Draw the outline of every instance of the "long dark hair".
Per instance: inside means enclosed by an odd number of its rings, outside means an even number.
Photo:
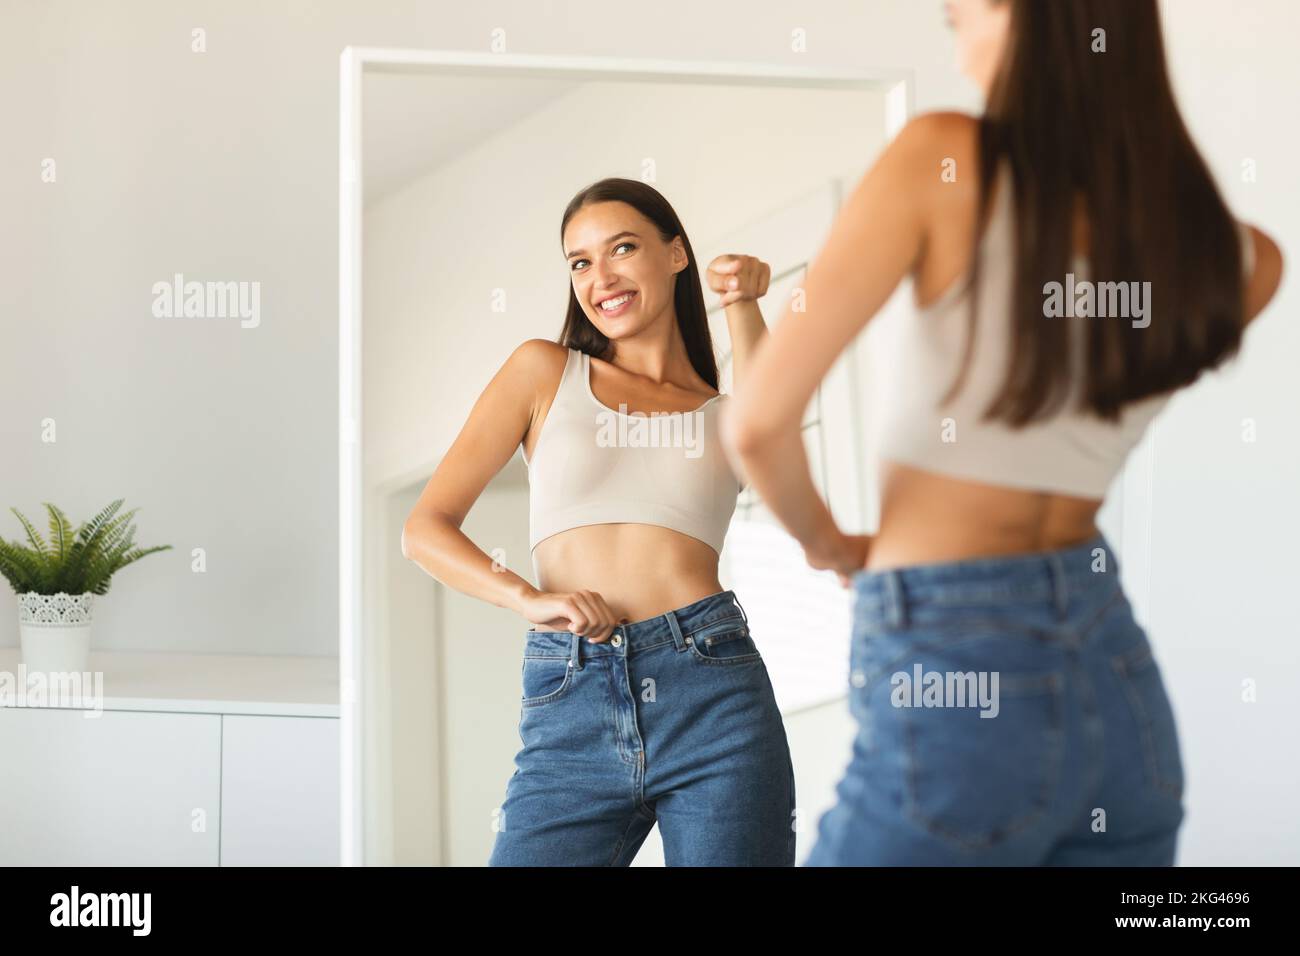
[[[561,242],[570,219],[585,206],[605,201],[620,201],[633,207],[655,226],[665,243],[680,235],[689,263],[675,278],[674,304],[678,327],[692,365],[696,371],[713,389],[717,390],[719,378],[698,265],[688,237],[676,213],[666,199],[654,188],[640,181],[622,178],[606,178],[587,186],[575,195],[565,209],[560,228]],[[593,325],[584,312],[570,283],[566,316],[558,343],[608,361],[614,352],[611,341]]]
[[[1243,289],[1241,251],[1235,223],[1177,109],[1168,73],[1156,0],[993,0],[1012,3],[1007,46],[978,128],[980,199],[971,280],[978,285],[980,239],[990,211],[990,185],[1002,160],[1009,165],[1017,217],[1011,359],[1004,383],[982,418],[1000,417],[1018,426],[1060,408],[1070,376],[1066,320],[1044,318],[1044,284],[1065,281],[1073,246],[1076,194],[1083,195],[1091,237],[1088,258],[1093,282],[1150,280],[1150,325],[1138,328],[1112,318],[1084,319],[1085,379],[1080,402],[1098,415],[1114,422],[1125,404],[1193,382],[1206,369],[1237,353],[1242,337]],[[972,290],[969,332],[959,382],[965,380],[975,329],[976,293]]]

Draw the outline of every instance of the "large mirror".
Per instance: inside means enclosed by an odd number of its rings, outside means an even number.
[[[479,865],[489,858],[499,808],[519,742],[520,654],[526,624],[518,615],[443,586],[400,553],[402,523],[484,387],[516,346],[528,338],[558,338],[570,279],[557,234],[564,206],[577,190],[601,177],[619,176],[651,183],[677,209],[701,266],[723,252],[756,255],[771,266],[770,289],[759,305],[769,326],[778,322],[829,228],[839,203],[907,115],[907,86],[896,78],[652,67],[619,61],[617,68],[538,61],[443,62],[433,53],[421,62],[345,63],[343,412],[359,406],[356,442],[344,441],[344,541],[355,528],[359,537],[344,554],[345,763],[345,863]],[[742,600],[768,668],[793,751],[801,815],[800,858],[811,843],[813,821],[830,802],[852,732],[845,700],[850,595],[830,573],[809,570],[801,551],[748,489],[741,494],[722,554],[720,578]],[[873,340],[892,334],[887,313],[842,358],[808,407],[803,432],[814,478],[843,528],[873,531],[877,501],[871,477],[872,410],[890,375],[873,362]],[[524,577],[530,576],[528,471],[518,451],[477,502],[461,529],[480,547]],[[705,290],[724,393],[731,389],[730,344],[718,296]],[[662,864],[662,849],[653,831],[634,863]],[[348,112],[348,77],[357,83]]]

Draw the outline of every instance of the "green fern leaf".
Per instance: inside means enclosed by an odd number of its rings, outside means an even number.
[[[45,502],[49,515],[49,522],[51,538],[51,548],[53,556],[61,561],[66,558],[74,539],[74,531],[71,523],[64,512],[53,504]]]
[[[24,528],[34,551],[43,559],[48,555],[49,549],[46,543],[39,533],[27,518],[15,507],[11,507],[11,511],[18,517]]]

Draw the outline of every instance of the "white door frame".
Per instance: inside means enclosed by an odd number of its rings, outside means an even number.
[[[821,68],[759,63],[480,53],[456,51],[353,47],[343,49],[340,59],[339,245],[339,471],[340,570],[339,587],[341,865],[363,865],[363,755],[366,747],[359,722],[365,690],[362,591],[363,506],[361,424],[362,220],[362,82],[366,72],[473,76],[736,85],[851,90],[877,90],[886,94],[886,134],[892,138],[913,113],[915,83],[911,71]]]

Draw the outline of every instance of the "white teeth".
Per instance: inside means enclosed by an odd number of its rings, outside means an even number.
[[[613,299],[606,300],[599,305],[603,310],[611,310],[620,306],[631,298],[631,294],[625,294]]]

